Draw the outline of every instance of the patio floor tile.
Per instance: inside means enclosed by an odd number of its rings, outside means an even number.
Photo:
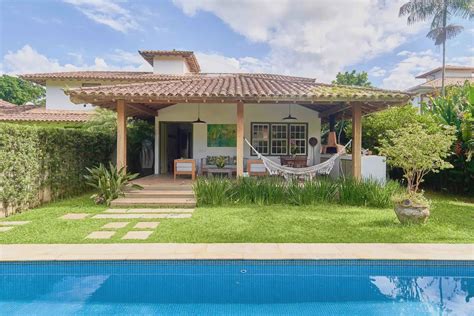
[[[0,232],[5,232],[10,230],[14,228],[15,227],[9,226],[11,227],[4,226],[2,227],[0,227]]]
[[[60,217],[61,219],[74,220],[79,220],[84,219],[91,214],[85,213],[69,213]]]
[[[141,229],[153,229],[157,228],[160,223],[158,222],[139,222],[132,228]]]
[[[108,223],[101,227],[104,229],[118,229],[126,227],[129,223],[130,222],[110,222],[112,223]]]
[[[138,239],[143,240],[148,238],[153,232],[154,231],[131,231],[122,237],[122,239]]]
[[[117,232],[113,231],[96,231],[91,233],[85,238],[90,239],[109,239]]]
[[[27,224],[31,222],[32,221],[6,221],[4,222],[0,222],[0,226],[18,226]]]

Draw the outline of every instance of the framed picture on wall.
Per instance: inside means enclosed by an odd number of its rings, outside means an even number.
[[[236,124],[207,124],[207,147],[236,147]]]

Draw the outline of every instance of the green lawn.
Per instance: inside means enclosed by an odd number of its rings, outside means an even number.
[[[474,243],[474,202],[455,198],[433,195],[432,215],[427,224],[420,226],[403,226],[398,223],[392,209],[378,209],[327,204],[300,207],[286,206],[253,206],[204,208],[197,208],[191,219],[168,219],[160,220],[161,224],[145,242],[211,243],[264,242],[327,243],[346,242],[377,243],[381,242],[392,243],[414,242],[419,243]],[[119,239],[139,220],[128,220],[132,223],[125,228],[119,229],[112,239],[95,241],[84,239],[90,232],[98,230],[106,223],[114,220],[87,219],[83,220],[61,220],[60,216],[67,213],[99,213],[106,207],[94,205],[87,196],[83,196],[49,204],[8,218],[2,221],[19,221],[28,220],[33,222],[26,225],[17,227],[7,232],[0,232],[0,243],[6,244],[17,243],[81,243],[138,242]]]

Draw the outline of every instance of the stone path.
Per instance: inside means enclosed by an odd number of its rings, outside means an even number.
[[[115,209],[111,208],[99,214],[94,215],[89,219],[113,219],[117,220],[126,219],[178,219],[191,218],[195,209],[189,208],[132,208],[119,208]],[[145,221],[137,223],[127,232],[120,238],[124,240],[144,240],[149,238],[154,231],[159,226],[160,222],[154,221]],[[92,232],[84,238],[89,239],[109,239],[116,235],[118,230],[125,229],[129,226],[130,221],[113,221],[103,225],[100,230]],[[60,217],[60,219],[71,220],[83,220],[89,217],[91,213],[69,213]]]
[[[32,221],[3,221],[5,222],[0,222],[0,232],[5,232],[9,231],[18,226],[21,226],[29,223]]]

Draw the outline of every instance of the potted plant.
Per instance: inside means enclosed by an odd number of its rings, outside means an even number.
[[[221,169],[225,167],[227,161],[227,157],[223,156],[219,156],[217,157],[216,157],[215,161],[216,167]]]
[[[452,165],[444,160],[450,155],[452,145],[455,139],[453,127],[433,128],[429,129],[420,124],[410,124],[410,125],[391,131],[387,131],[387,138],[380,140],[381,145],[379,149],[381,155],[387,156],[387,162],[390,166],[401,168],[403,172],[403,176],[407,183],[407,188],[406,192],[394,198],[395,206],[395,212],[401,223],[425,223],[430,214],[430,203],[428,199],[424,197],[423,193],[420,189],[420,185],[423,181],[424,176],[430,172],[438,172],[443,169],[452,168]]]
[[[293,139],[291,140],[290,141],[290,152],[293,158],[295,158],[298,153],[298,148],[295,140]]]

